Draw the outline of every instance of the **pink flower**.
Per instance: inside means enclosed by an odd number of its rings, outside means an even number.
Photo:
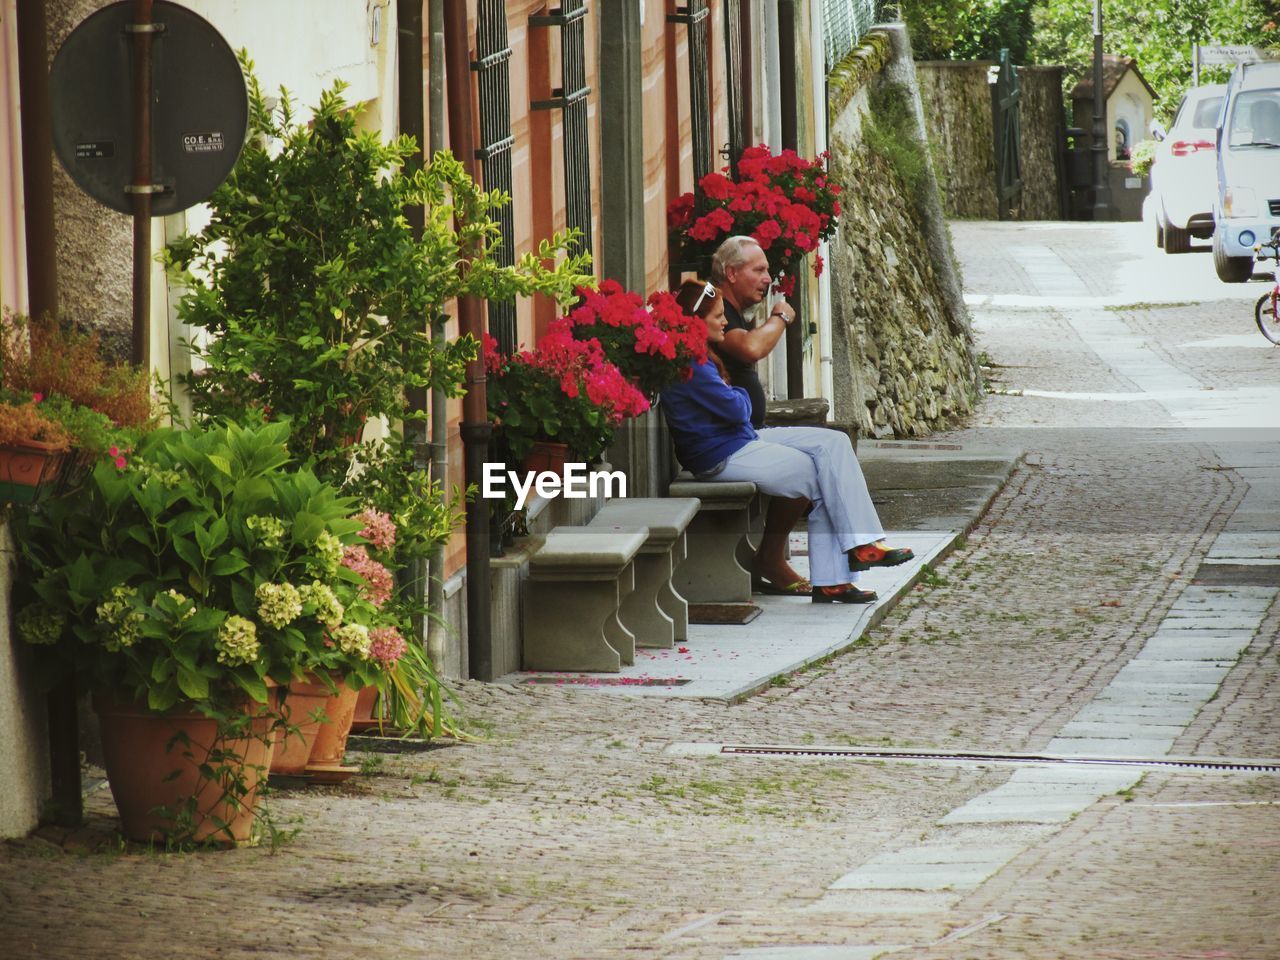
[[[393,664],[402,658],[407,649],[407,643],[404,638],[395,627],[383,627],[370,630],[370,658],[379,662],[385,667]]]
[[[41,402],[44,398],[44,394],[40,392],[34,392],[32,395],[32,402],[37,404]]]
[[[352,570],[365,580],[364,596],[373,604],[380,607],[391,597],[394,586],[393,578],[386,567],[369,556],[364,546],[349,546],[344,549],[342,565]]]
[[[126,468],[127,464],[126,459],[122,456],[117,456],[114,461],[114,464],[117,469],[122,470]]]
[[[387,514],[368,507],[354,518],[364,523],[364,527],[359,531],[359,535],[370,543],[377,550],[384,553],[393,549],[396,541],[396,527],[391,517]]]
[[[120,456],[120,451],[118,447],[114,445],[109,448],[108,453],[109,456],[114,458]]]

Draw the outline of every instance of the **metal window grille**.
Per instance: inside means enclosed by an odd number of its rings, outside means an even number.
[[[825,47],[825,59],[827,72],[832,69],[857,46],[859,41],[873,25],[882,19],[881,0],[824,0],[822,7]]]
[[[476,154],[481,163],[483,183],[486,190],[501,190],[510,196],[513,185],[511,152],[514,141],[511,130],[510,75],[511,49],[508,42],[504,0],[480,0],[477,24],[477,60],[471,65],[478,77],[480,144]],[[516,322],[514,301],[506,300],[488,302],[489,330],[505,353],[516,348]],[[509,202],[497,214],[501,230],[501,245],[495,252],[495,260],[506,267],[515,263],[513,210]]]
[[[668,22],[687,24],[691,125],[692,129],[694,179],[695,185],[712,170],[711,124],[709,86],[709,67],[707,53],[707,32],[709,24],[709,11],[704,0],[689,0],[687,6],[677,8],[677,12],[668,16]]]
[[[586,85],[584,23],[587,12],[586,0],[561,0],[560,7],[549,14],[532,16],[529,20],[530,27],[556,27],[560,29],[561,45],[562,86],[554,90],[552,99],[532,102],[531,109],[558,109],[562,111],[562,137],[565,177],[566,227],[581,231],[578,250],[589,253],[593,252],[588,109],[588,96],[592,89]]]

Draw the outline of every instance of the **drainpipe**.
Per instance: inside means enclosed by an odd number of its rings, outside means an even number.
[[[473,497],[466,507],[467,595],[469,674],[474,679],[492,680],[493,666],[491,636],[489,537],[488,504],[483,498]],[[467,5],[465,0],[444,0],[445,69],[449,88],[448,107],[452,151],[473,179],[478,179],[472,109],[470,55],[467,28]],[[483,359],[479,356],[467,365],[461,434],[464,446],[465,484],[480,486],[492,431],[487,418],[486,381]],[[474,297],[460,298],[458,307],[460,335],[471,335],[478,343],[484,336],[484,318],[480,300]]]
[[[44,3],[18,3],[16,13],[23,176],[29,307],[32,316],[57,315],[57,288],[52,179],[52,149],[49,116],[47,20]],[[77,690],[73,679],[60,681],[47,695],[47,710],[53,821],[60,826],[79,826],[83,813],[79,753]]]
[[[405,172],[415,173],[423,168],[423,101],[422,97],[423,57],[422,0],[397,0],[397,15],[398,131],[414,138],[419,150],[405,161]],[[426,454],[426,432],[420,419],[404,423],[405,439],[413,446],[413,470],[425,470],[428,465]],[[424,582],[428,575],[427,562],[422,558],[415,560],[409,573],[414,598],[421,598]],[[413,205],[404,211],[416,241],[422,239],[425,217],[423,206]],[[427,392],[420,387],[406,390],[406,399],[411,410],[417,413],[427,410]],[[429,618],[415,614],[412,625],[415,638],[425,643]],[[424,317],[424,323],[430,325],[434,317]]]
[[[429,154],[433,156],[444,148],[444,31],[443,0],[428,0],[430,45],[429,66]],[[445,627],[442,615],[444,603],[444,548],[442,544],[430,558],[430,579],[428,583],[428,608],[436,615],[428,620],[427,654],[438,670],[442,668],[445,656]],[[430,421],[432,458],[431,476],[439,482],[442,490],[447,489],[448,469],[448,422],[447,399],[443,388],[433,388],[430,397]],[[443,350],[446,339],[444,324],[433,319],[433,340],[437,348]]]
[[[798,19],[797,0],[782,0],[779,4],[778,67],[781,84],[781,147],[799,152],[799,100],[797,52],[797,27]],[[809,321],[803,316],[804,294],[807,284],[797,277],[796,301],[793,305],[797,310],[801,322],[789,324],[784,334],[786,347],[786,381],[788,398],[800,398],[804,396],[803,375],[803,325]]]

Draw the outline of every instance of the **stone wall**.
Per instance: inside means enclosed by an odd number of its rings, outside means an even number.
[[[880,83],[898,83],[914,94],[916,88],[904,31],[900,28],[873,32],[832,77],[830,101],[832,170],[846,187],[840,229],[831,246],[834,420],[858,426],[864,436],[918,437],[950,425],[973,408],[979,379],[972,355],[972,336],[936,187],[931,174],[923,191],[908,188],[887,158],[872,151],[863,141],[870,108],[870,92]],[[914,104],[916,150],[925,150],[918,96]],[[894,38],[894,29],[902,32],[891,49],[885,38]]]
[[[947,215],[955,218],[998,219],[993,121],[988,70],[996,64],[989,61],[935,61],[916,64],[925,118]],[[1018,67],[1020,98],[1020,161],[1023,184],[1022,200],[1012,214],[1015,219],[1030,220],[1062,218],[1060,150],[1065,127],[1062,97],[1062,66]]]
[[[105,340],[124,357],[128,355],[132,326],[132,218],[102,206],[78,188],[57,160],[52,158],[59,316],[102,331]],[[72,30],[87,16],[108,4],[109,0],[67,0],[47,5],[49,53],[50,61]]]
[[[999,213],[990,87],[987,81],[988,62],[937,61],[916,63],[916,68],[929,140],[932,145],[945,212],[950,217],[969,219],[998,219]]]

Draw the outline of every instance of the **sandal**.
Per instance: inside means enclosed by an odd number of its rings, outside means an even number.
[[[765,595],[780,596],[810,596],[812,592],[812,586],[808,580],[801,578],[786,586],[781,586],[763,578],[753,579],[752,588],[753,592]]]
[[[819,587],[814,589],[811,596],[812,603],[848,603],[863,604],[875,602],[879,597],[875,591],[862,590],[851,584],[847,584],[836,587]]]
[[[876,567],[889,567],[899,565],[915,558],[911,548],[890,548],[884,545],[884,540],[862,545],[849,552],[849,567],[851,571],[864,571]]]

